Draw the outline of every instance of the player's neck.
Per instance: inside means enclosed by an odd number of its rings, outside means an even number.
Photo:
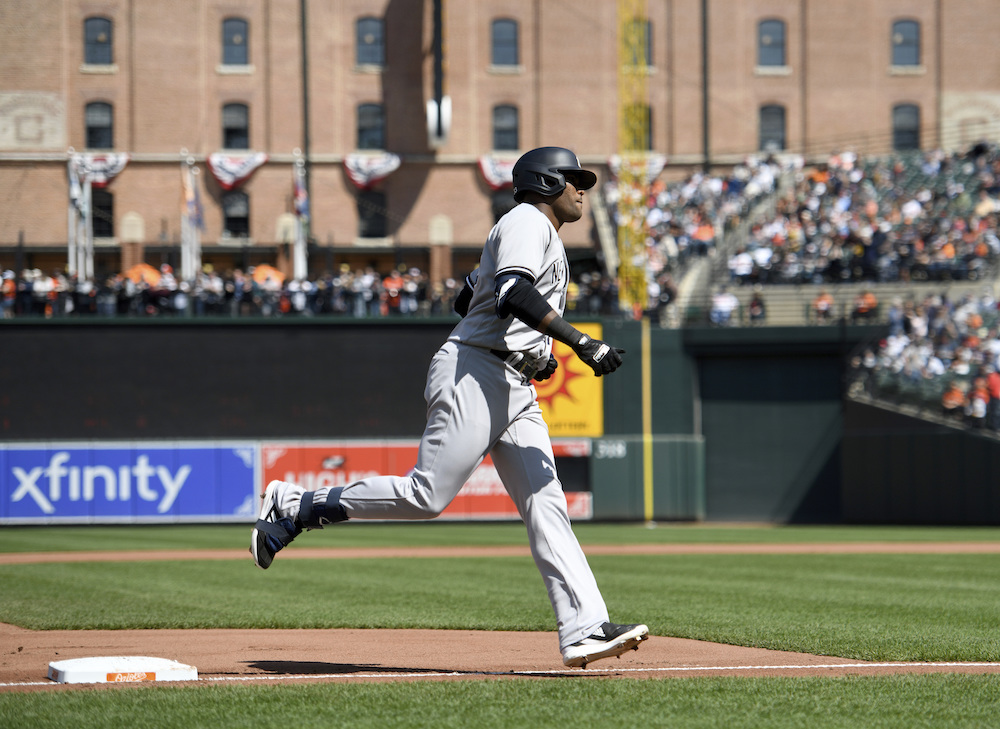
[[[548,203],[543,201],[529,203],[543,214],[550,222],[555,230],[558,232],[561,226],[563,221],[559,220],[554,211],[552,206]]]

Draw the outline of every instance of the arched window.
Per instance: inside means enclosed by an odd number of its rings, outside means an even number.
[[[893,138],[893,149],[899,151],[920,150],[920,110],[918,106],[911,104],[901,104],[893,107],[892,114]]]
[[[113,108],[110,104],[103,102],[93,102],[87,104],[85,110],[85,121],[86,147],[92,149],[112,149],[114,145],[113,130]]]
[[[221,201],[223,214],[223,233],[224,237],[244,238],[249,237],[249,197],[247,193],[240,191],[231,191],[224,194]]]
[[[778,151],[786,149],[786,112],[784,107],[779,105],[765,105],[760,108],[759,115],[759,150],[764,151]]]
[[[384,22],[381,18],[371,17],[364,17],[357,20],[356,25],[356,65],[385,66]]]
[[[249,65],[248,34],[248,22],[240,18],[226,18],[222,24],[222,44],[223,52],[222,65]]]
[[[379,104],[360,104],[357,109],[357,148],[363,150],[376,150],[385,149],[385,127],[383,106]]]
[[[113,194],[105,188],[93,187],[91,191],[91,202],[93,234],[94,238],[113,238],[115,234],[114,229],[114,205]]]
[[[653,65],[652,44],[652,23],[645,18],[634,18],[625,25],[624,31],[625,35],[624,44],[629,50],[626,63],[631,66],[642,66],[649,67]]]
[[[776,66],[781,67],[786,65],[786,25],[784,21],[776,19],[768,19],[760,22],[758,26],[758,66]]]
[[[84,63],[96,65],[109,65],[113,63],[112,22],[108,17],[91,17],[84,20]]]
[[[491,63],[495,66],[515,66],[519,65],[518,32],[518,22],[511,19],[497,19],[491,23]]]
[[[518,107],[511,105],[498,105],[493,108],[493,150],[499,150],[510,151],[519,149],[519,116]]]
[[[920,66],[920,23],[910,20],[895,21],[892,26],[891,44],[892,66]]]
[[[222,111],[222,123],[223,149],[250,149],[249,130],[249,114],[248,107],[244,104],[235,103],[224,105]]]

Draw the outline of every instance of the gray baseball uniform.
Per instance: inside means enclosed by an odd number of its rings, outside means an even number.
[[[515,318],[498,319],[495,308],[495,280],[498,274],[519,273],[533,280],[536,289],[560,315],[564,312],[569,268],[561,238],[546,216],[531,204],[521,204],[502,217],[490,233],[482,255],[474,292],[467,314],[432,359],[425,387],[428,417],[415,468],[405,476],[381,476],[362,480],[344,487],[339,500],[350,518],[389,519],[425,519],[435,517],[451,502],[486,454],[491,454],[494,465],[527,528],[532,555],[544,581],[558,622],[560,650],[592,634],[608,617],[606,605],[570,524],[548,432],[529,376],[548,359],[552,340]],[[287,489],[281,512],[296,510],[301,489]],[[316,492],[317,503],[326,496]]]

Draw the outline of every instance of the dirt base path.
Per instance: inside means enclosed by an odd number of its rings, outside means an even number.
[[[49,662],[96,656],[147,656],[174,660],[198,668],[199,683],[360,682],[491,679],[502,677],[542,678],[555,677],[608,677],[657,678],[711,676],[840,676],[858,674],[961,672],[1000,673],[1000,664],[946,663],[874,663],[831,657],[733,646],[690,640],[655,636],[620,659],[599,660],[586,669],[570,669],[562,666],[554,633],[417,630],[230,630],[32,631],[0,623],[0,691],[71,690],[82,686],[58,684],[47,679]]]
[[[563,667],[555,633],[440,630],[263,630],[259,629],[70,631],[35,631],[0,623],[0,691],[73,690],[82,686],[58,684],[47,679],[50,662],[97,656],[145,656],[170,659],[198,668],[199,683],[397,681],[572,677],[583,679],[606,676],[645,678],[712,676],[832,676],[898,673],[1000,673],[1000,663],[880,663],[655,636],[622,658],[597,661],[584,670]],[[909,552],[1000,552],[998,543],[882,543],[878,544],[714,545],[586,546],[588,554],[740,553]],[[248,559],[245,552],[224,550],[209,552],[62,553],[29,553],[0,555],[0,565],[62,561],[202,559]],[[474,554],[501,556],[527,554],[526,548],[488,548],[448,549],[288,549],[282,559],[376,556],[467,556]]]

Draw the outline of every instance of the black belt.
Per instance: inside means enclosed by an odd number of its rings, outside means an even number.
[[[537,372],[538,368],[534,366],[535,359],[528,356],[522,352],[513,352],[504,350],[490,349],[490,353],[502,360],[516,371],[526,380],[531,380]],[[518,354],[522,356],[521,361],[515,364],[509,361],[513,356]]]

